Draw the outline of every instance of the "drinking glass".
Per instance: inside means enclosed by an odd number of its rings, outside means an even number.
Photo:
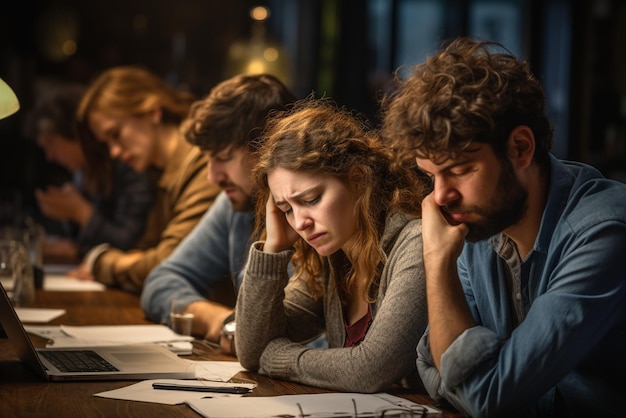
[[[186,312],[188,302],[182,299],[174,298],[171,303],[170,316],[171,329],[178,334],[187,336],[191,335],[193,321],[194,317],[193,313]]]
[[[41,288],[43,285],[44,274],[43,267],[43,255],[42,250],[43,244],[46,238],[46,233],[44,227],[36,222],[31,217],[19,217],[7,223],[3,223],[0,227],[0,239],[7,240],[13,240],[22,242],[26,248],[28,258],[34,278],[36,288]]]
[[[36,288],[42,288],[43,286],[44,275],[43,264],[43,244],[46,238],[46,233],[44,227],[41,225],[28,218],[22,230],[22,239],[28,249],[28,253],[30,264],[32,267],[34,280]]]
[[[25,246],[21,241],[2,239],[0,242],[0,281],[15,305],[27,304],[33,302],[35,298],[35,291],[33,271],[29,261],[28,252]]]

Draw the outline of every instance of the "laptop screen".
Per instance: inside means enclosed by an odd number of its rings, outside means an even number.
[[[13,307],[3,286],[0,283],[0,325],[7,336],[19,357],[25,365],[45,379],[48,379],[47,373],[36,352],[34,347]]]

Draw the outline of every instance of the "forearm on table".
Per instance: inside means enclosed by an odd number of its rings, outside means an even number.
[[[258,242],[251,247],[245,276],[239,292],[237,302],[237,332],[236,336],[238,357],[243,366],[251,370],[258,369],[260,356],[268,342],[280,336],[285,336],[286,328],[286,315],[283,303],[285,286],[289,280],[288,270],[287,266],[292,255],[291,251],[274,254],[268,254],[261,252],[260,248],[262,244]],[[263,313],[259,315],[261,308]]]
[[[127,291],[139,293],[141,292],[145,279],[150,271],[159,261],[148,257],[148,252],[137,250],[129,252],[124,252],[114,248],[109,248],[98,256],[93,264],[92,273],[97,280],[109,286],[119,287]]]

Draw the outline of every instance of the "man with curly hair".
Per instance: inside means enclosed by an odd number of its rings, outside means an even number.
[[[213,342],[220,342],[226,350],[232,350],[227,339],[223,338],[222,327],[233,319],[232,294],[237,292],[242,280],[253,229],[255,198],[251,172],[256,162],[255,152],[268,115],[273,111],[281,110],[297,99],[290,90],[274,76],[262,74],[258,75],[237,75],[220,83],[203,99],[193,104],[188,117],[180,128],[187,142],[199,147],[208,159],[209,179],[222,189],[215,202],[192,231],[163,263],[152,271],[146,279],[141,297],[141,305],[148,318],[156,322],[169,323],[170,305],[174,298],[187,304],[186,312],[194,314],[192,334]]]
[[[383,103],[385,135],[416,156],[417,167],[432,179],[433,191],[423,201],[423,245],[428,307],[429,327],[418,345],[418,369],[425,385],[433,398],[447,401],[474,417],[503,416],[614,416],[624,414],[621,399],[626,392],[626,276],[622,265],[626,240],[626,185],[604,178],[597,170],[584,164],[559,160],[551,152],[552,128],[546,116],[543,89],[524,61],[519,60],[498,44],[459,38],[449,43],[442,51],[416,66],[412,75],[399,83],[399,89]]]

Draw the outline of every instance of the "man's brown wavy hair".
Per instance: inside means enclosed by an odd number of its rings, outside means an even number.
[[[296,100],[295,96],[286,85],[277,78],[269,74],[257,74],[253,75],[236,75],[220,83],[212,89],[208,95],[201,100],[194,102],[187,118],[181,125],[181,132],[188,142],[199,147],[203,150],[216,154],[230,146],[254,151],[260,135],[264,128],[266,119],[271,112],[279,110],[285,110],[288,105]]]
[[[418,156],[439,163],[451,158],[455,158],[473,143],[485,143],[491,146],[498,157],[505,158],[507,140],[510,132],[517,126],[526,125],[533,131],[536,143],[534,161],[542,167],[546,167],[552,143],[553,130],[545,113],[545,97],[540,83],[530,70],[527,62],[518,59],[501,45],[495,42],[474,40],[470,38],[457,38],[447,43],[440,53],[415,66],[410,77],[403,79],[396,77],[397,89],[382,100],[383,130],[384,136],[395,142],[397,146]]]

